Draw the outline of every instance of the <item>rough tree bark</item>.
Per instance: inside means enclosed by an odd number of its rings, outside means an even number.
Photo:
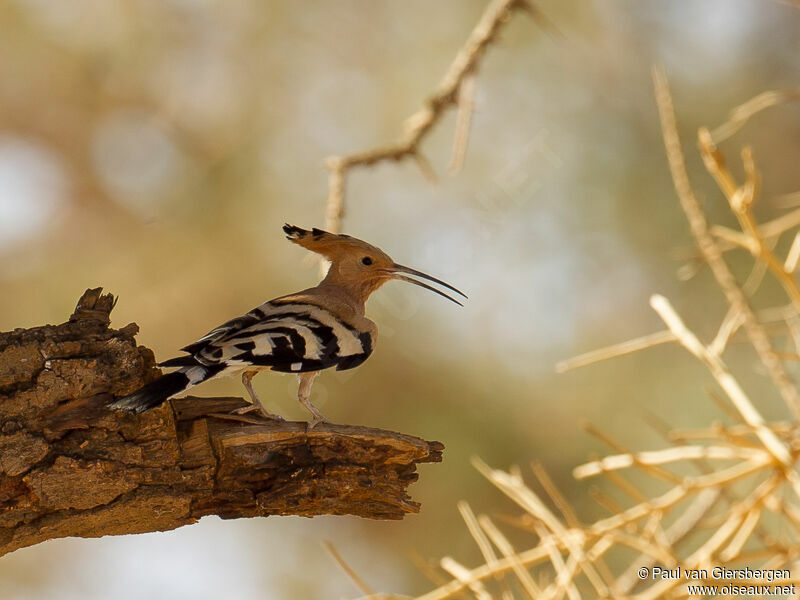
[[[114,299],[99,289],[87,290],[67,323],[0,333],[0,555],[50,539],[69,536],[92,537],[175,529],[209,515],[231,518],[277,515],[349,514],[378,519],[399,519],[420,509],[408,496],[405,488],[417,478],[416,464],[440,461],[443,445],[400,434],[363,427],[323,424],[306,434],[305,423],[242,423],[213,416],[244,405],[242,398],[183,398],[139,416],[106,410],[105,406],[112,396],[124,395],[160,375],[152,351],[134,342],[138,328],[134,323],[117,330],[109,328]]]

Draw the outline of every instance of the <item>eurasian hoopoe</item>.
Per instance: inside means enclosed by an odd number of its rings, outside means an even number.
[[[239,413],[258,410],[269,419],[282,419],[264,408],[252,387],[252,377],[262,370],[299,374],[298,400],[313,416],[309,429],[326,420],[309,400],[313,379],[321,370],[334,367],[338,370],[351,369],[363,363],[370,355],[375,345],[377,330],[375,323],[365,317],[365,304],[370,295],[388,280],[397,279],[424,287],[460,305],[457,299],[407,275],[413,275],[441,285],[466,298],[463,293],[447,283],[423,273],[396,263],[380,249],[350,236],[329,233],[315,228],[310,231],[286,224],[283,228],[289,240],[326,258],[331,264],[323,281],[315,287],[266,302],[242,316],[229,321],[182,349],[187,355],[161,362],[160,366],[180,368],[157,379],[131,394],[113,401],[109,407],[139,413],[155,408],[173,396],[212,378],[241,373],[243,383],[253,403]]]

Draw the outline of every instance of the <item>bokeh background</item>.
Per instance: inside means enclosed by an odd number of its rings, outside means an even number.
[[[447,554],[474,565],[479,556],[454,506],[460,498],[493,515],[509,508],[468,463],[473,454],[498,467],[540,461],[585,517],[601,514],[569,470],[601,447],[579,427],[588,420],[634,448],[651,448],[659,438],[643,424],[651,411],[674,425],[704,424],[715,414],[702,389],[708,378],[679,348],[664,347],[562,375],[553,370],[558,359],[662,328],[646,301],[655,290],[668,296],[699,333],[712,336],[723,302],[704,269],[686,282],[676,275],[694,253],[669,180],[652,92],[650,65],[663,64],[669,74],[695,184],[711,213],[726,222],[724,203],[700,165],[692,140],[698,126],[723,122],[729,109],[763,90],[789,87],[800,77],[800,10],[791,4],[764,0],[538,2],[551,27],[518,14],[481,63],[470,143],[462,173],[447,176],[455,116],[445,117],[422,148],[441,178],[436,186],[425,180],[411,161],[358,171],[349,180],[344,231],[375,243],[399,261],[448,280],[471,296],[463,310],[415,287],[393,282],[373,297],[367,310],[382,332],[374,357],[355,371],[326,374],[315,383],[314,401],[331,420],[398,430],[446,443],[444,464],[423,466],[412,495],[424,504],[422,513],[391,524],[348,518],[274,518],[225,522],[212,518],[174,532],[93,540],[58,539],[0,559],[0,599],[9,600],[182,598],[259,600],[351,597],[357,593],[320,543],[329,539],[374,588],[419,594],[428,584],[414,562]],[[112,324],[139,323],[139,339],[163,360],[219,323],[273,297],[316,283],[316,264],[282,236],[281,225],[322,226],[327,184],[323,158],[391,142],[437,82],[485,8],[484,0],[326,1],[308,3],[249,0],[0,0],[0,331],[64,321],[84,288],[101,285],[119,296]],[[787,207],[800,185],[800,115],[795,104],[759,115],[728,148],[751,142],[765,179],[760,214],[766,218]],[[254,385],[272,409],[293,418],[304,418],[292,377],[261,375]],[[238,380],[207,383],[202,394],[242,394]],[[784,416],[771,395],[759,404],[768,419]],[[759,387],[762,375],[748,367],[750,389]]]

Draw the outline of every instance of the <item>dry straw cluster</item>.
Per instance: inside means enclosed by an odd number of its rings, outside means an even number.
[[[524,550],[516,549],[498,525],[486,515],[475,515],[466,501],[457,506],[485,561],[472,569],[447,556],[435,568],[420,564],[438,587],[415,600],[543,598],[633,598],[640,599],[702,597],[691,593],[688,584],[764,585],[757,576],[732,579],[640,578],[639,569],[659,566],[684,575],[690,570],[703,569],[710,575],[714,567],[784,570],[769,586],[800,586],[800,579],[791,574],[800,551],[800,475],[794,465],[800,446],[800,393],[784,368],[784,361],[800,359],[800,288],[794,274],[800,262],[800,208],[764,224],[757,223],[751,210],[759,195],[759,176],[751,148],[741,149],[744,181],[737,181],[716,145],[736,133],[751,116],[771,106],[800,98],[800,89],[764,93],[735,109],[727,122],[712,131],[701,127],[697,138],[705,167],[720,188],[740,226],[737,230],[709,223],[690,185],[665,74],[655,69],[654,82],[666,151],[677,195],[704,264],[708,265],[729,306],[715,337],[706,345],[689,329],[667,299],[656,294],[649,302],[667,326],[664,330],[567,360],[557,366],[564,371],[665,343],[678,343],[706,366],[726,397],[710,394],[729,417],[730,425],[715,424],[690,431],[662,430],[670,446],[660,451],[633,453],[593,428],[588,429],[617,453],[577,467],[572,474],[579,479],[601,476],[631,500],[623,507],[598,490],[594,497],[613,515],[589,524],[582,522],[539,464],[532,467],[542,495],[526,484],[519,470],[497,471],[476,458],[475,467],[523,511],[509,522],[533,535],[536,544]],[[541,15],[521,0],[493,0],[435,91],[420,110],[407,121],[404,137],[396,144],[347,156],[330,157],[326,163],[330,173],[326,221],[328,229],[338,232],[344,213],[345,175],[350,168],[412,157],[428,177],[435,177],[419,149],[422,139],[449,106],[459,107],[459,116],[451,170],[458,170],[467,142],[477,63],[515,10],[524,9],[541,20]],[[748,340],[793,418],[791,422],[766,422],[724,361],[726,348],[735,334]],[[769,273],[783,288],[790,301],[784,306],[756,310],[750,301]],[[754,258],[751,274],[740,286],[725,259],[725,252],[743,248]],[[367,599],[407,598],[375,593],[330,545],[331,554]],[[774,252],[779,238],[794,229],[796,235],[785,258]],[[643,490],[641,477],[652,477],[668,487],[656,496]],[[778,337],[788,339],[794,350],[778,352],[773,344]]]
[[[475,467],[523,511],[512,524],[535,535],[535,545],[519,551],[489,516],[475,515],[465,501],[458,508],[485,561],[470,569],[449,556],[439,560],[438,587],[415,600],[478,599],[634,598],[639,599],[703,597],[690,592],[689,584],[790,587],[800,591],[800,579],[792,574],[800,551],[800,475],[794,465],[800,446],[800,431],[795,423],[800,413],[800,394],[784,369],[784,361],[800,359],[800,290],[794,274],[800,260],[800,208],[767,223],[758,224],[751,213],[759,192],[759,177],[751,148],[740,151],[745,181],[736,181],[717,146],[756,112],[798,96],[798,91],[764,93],[734,110],[729,120],[713,131],[701,127],[697,138],[705,167],[718,185],[741,227],[737,230],[709,223],[690,186],[666,79],[662,71],[654,70],[654,82],[667,155],[677,193],[702,256],[729,304],[715,337],[706,345],[689,329],[667,299],[655,294],[649,302],[667,326],[665,330],[567,360],[557,366],[563,371],[666,343],[678,343],[706,366],[726,397],[714,397],[733,423],[680,431],[663,429],[670,446],[659,451],[632,452],[590,427],[591,431],[619,453],[574,468],[575,478],[603,477],[630,498],[630,506],[621,506],[599,491],[596,497],[613,515],[588,524],[582,522],[540,466],[532,468],[543,494],[526,484],[519,470],[499,471],[476,459]],[[747,338],[794,420],[785,422],[766,422],[726,364],[724,355],[733,336],[739,334]],[[775,278],[790,299],[787,305],[757,311],[750,301],[768,274]],[[733,248],[746,249],[755,261],[746,284],[739,286],[723,255]],[[777,579],[768,582],[762,577],[713,573],[713,568],[783,570]],[[635,481],[644,475],[668,484],[668,491],[650,496]],[[773,252],[779,237],[792,230],[796,232],[786,257],[779,257]],[[372,592],[361,579],[353,577],[367,598],[402,598]],[[653,566],[671,569],[681,577],[652,578]],[[686,579],[687,570],[705,569],[708,579]],[[775,350],[777,337],[790,340],[792,352]],[[639,569],[648,568],[651,575],[641,579]],[[715,597],[743,597],[721,593]],[[688,464],[696,474],[686,475]]]

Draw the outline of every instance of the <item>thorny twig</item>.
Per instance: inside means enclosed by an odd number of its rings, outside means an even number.
[[[441,564],[453,578],[416,600],[448,600],[462,594],[483,600],[490,597],[511,598],[511,589],[521,590],[527,598],[632,597],[640,600],[689,597],[686,578],[640,578],[640,568],[658,565],[685,571],[732,565],[758,565],[762,568],[787,569],[795,564],[800,536],[800,478],[794,464],[800,444],[798,393],[779,361],[797,358],[797,353],[773,351],[769,336],[779,324],[800,350],[800,293],[793,274],[800,259],[800,233],[782,261],[774,252],[777,235],[799,225],[796,211],[759,226],[749,210],[758,190],[754,161],[746,149],[743,156],[747,179],[739,186],[727,170],[714,143],[734,132],[757,109],[776,104],[776,96],[768,95],[735,113],[729,126],[710,134],[704,128],[700,133],[701,152],[709,173],[716,178],[743,230],[736,231],[709,225],[689,183],[665,74],[657,70],[654,79],[666,149],[677,194],[701,253],[730,305],[713,340],[706,345],[690,330],[665,298],[653,295],[650,303],[667,325],[667,330],[585,354],[559,364],[561,371],[676,341],[706,366],[730,401],[723,407],[734,423],[674,432],[659,424],[668,440],[679,445],[660,450],[633,453],[594,427],[586,428],[618,453],[577,467],[573,474],[579,478],[598,476],[621,487],[632,507],[604,495],[611,515],[584,526],[541,468],[535,472],[547,495],[542,497],[523,481],[519,470],[498,471],[475,458],[475,467],[524,512],[522,516],[503,519],[537,535],[537,544],[526,550],[516,550],[495,523],[484,515],[475,515],[465,502],[458,506],[485,562],[471,569],[447,557]],[[738,329],[742,327],[795,420],[767,423],[722,358]],[[756,312],[748,302],[768,271],[782,284],[793,303]],[[725,242],[748,249],[756,261],[746,285],[740,287],[724,260]],[[669,489],[656,495],[651,489],[621,477],[623,471],[649,476],[667,484]],[[766,515],[786,524],[779,542],[762,523]],[[627,559],[608,563],[624,566],[610,569],[602,559],[625,548]],[[800,578],[789,575],[767,583],[773,586],[798,585]],[[767,584],[758,578],[734,581],[742,585]],[[687,475],[681,465],[695,465],[700,474]],[[630,549],[638,555],[630,562]]]
[[[690,229],[704,258],[732,309],[742,315],[743,326],[753,346],[771,377],[782,398],[796,418],[800,419],[800,394],[788,376],[774,350],[766,332],[759,322],[744,293],[737,283],[720,250],[709,230],[708,223],[690,185],[685,163],[678,136],[675,116],[665,74],[661,69],[654,69],[653,77],[667,156],[680,204],[686,214]]]
[[[430,178],[433,173],[428,162],[420,151],[420,143],[447,110],[462,103],[462,115],[454,150],[453,165],[457,168],[463,156],[471,110],[471,89],[480,60],[515,10],[526,10],[536,15],[535,10],[526,0],[492,0],[464,45],[459,51],[435,90],[424,102],[422,107],[405,121],[405,130],[399,141],[392,144],[352,154],[331,156],[326,159],[325,165],[329,172],[327,201],[325,219],[325,230],[338,233],[341,229],[341,223],[345,210],[345,190],[348,171],[356,166],[370,166],[383,161],[399,161],[409,157],[414,159],[425,175]]]

